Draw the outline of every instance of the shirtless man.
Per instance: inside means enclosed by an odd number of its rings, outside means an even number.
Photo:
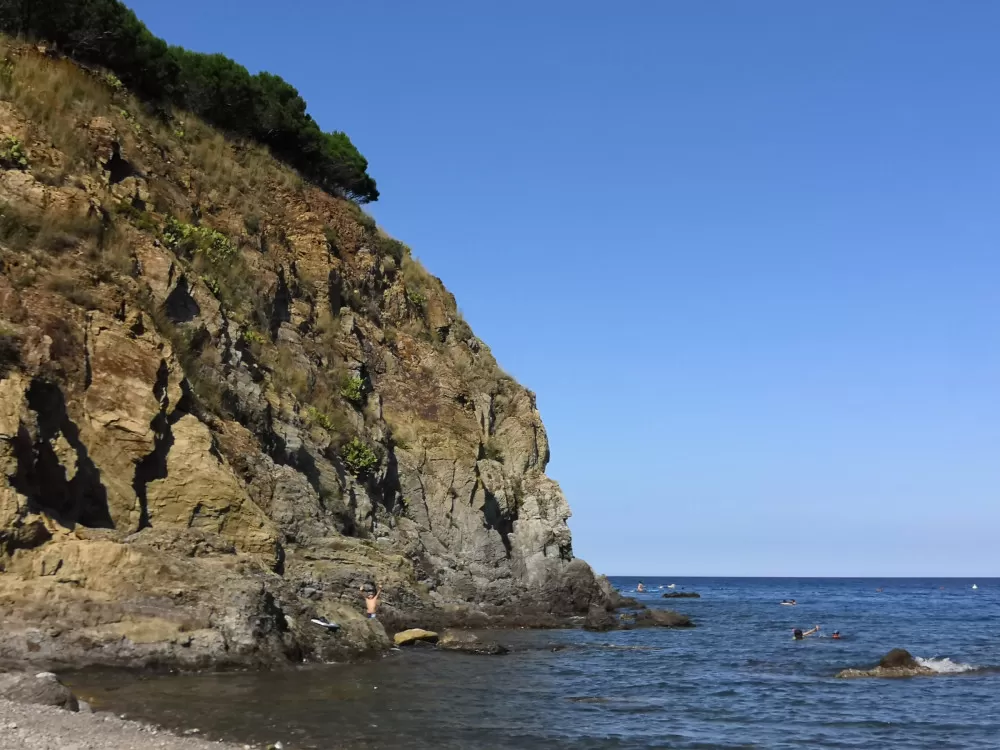
[[[374,584],[368,583],[358,588],[365,598],[366,612],[367,619],[376,619],[377,613],[377,609],[380,603],[380,595],[382,591],[381,587],[375,588]]]
[[[804,632],[800,629],[797,628],[793,630],[793,639],[798,640],[803,640],[804,638],[816,633],[821,629],[819,625],[817,625],[811,629]]]

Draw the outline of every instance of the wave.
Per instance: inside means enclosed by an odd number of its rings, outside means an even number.
[[[942,674],[955,674],[979,670],[980,667],[959,662],[954,662],[949,657],[937,658],[926,658],[915,657],[916,662],[921,666]]]

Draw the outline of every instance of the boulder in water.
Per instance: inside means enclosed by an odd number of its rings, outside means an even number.
[[[922,665],[905,649],[896,648],[887,653],[876,666],[867,669],[861,668],[844,669],[837,674],[837,678],[856,678],[869,677],[892,678],[902,678],[918,676],[930,676],[940,673]]]
[[[654,609],[646,610],[651,617],[654,625],[662,627],[677,627],[682,628],[693,627],[694,624],[687,615],[684,615],[672,610]]]
[[[438,634],[433,631],[426,630],[419,628],[412,628],[395,634],[394,641],[397,646],[410,645],[421,643],[436,643],[438,640]]]
[[[686,628],[695,626],[689,617],[672,610],[658,609],[644,609],[634,613],[633,617],[622,620],[622,625],[627,629],[635,627],[653,627]]]
[[[913,656],[905,649],[895,648],[886,654],[880,661],[878,666],[887,669],[916,669],[921,667]]]
[[[696,592],[675,592],[671,591],[663,594],[661,598],[700,598],[700,594]]]

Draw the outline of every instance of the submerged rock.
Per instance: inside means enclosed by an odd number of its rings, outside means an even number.
[[[671,610],[659,609],[643,609],[619,614],[618,619],[618,627],[625,629],[630,629],[646,627],[687,628],[696,626],[688,616]]]
[[[918,676],[930,676],[941,673],[922,665],[905,649],[896,648],[887,653],[876,666],[869,668],[851,668],[840,671],[835,677],[842,678],[862,678],[866,677],[887,678],[902,678]]]
[[[508,648],[494,641],[483,641],[473,634],[468,632],[455,630],[447,630],[437,639],[437,647],[443,650],[456,651],[469,654],[490,655],[500,655],[508,653]]]
[[[644,611],[638,619],[638,625],[647,621],[654,626],[674,628],[684,628],[693,627],[694,624],[687,615],[681,614],[672,610],[656,609],[649,609]]]
[[[436,643],[439,637],[436,632],[417,628],[413,628],[400,632],[396,633],[393,637],[394,642],[397,646],[410,645],[421,642]]]
[[[662,595],[662,598],[672,599],[673,598],[699,598],[702,596],[696,592],[667,592]]]

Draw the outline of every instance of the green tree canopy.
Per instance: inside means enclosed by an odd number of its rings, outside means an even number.
[[[325,133],[306,111],[306,104],[295,88],[277,76],[264,72],[252,76],[245,67],[222,55],[191,52],[155,37],[127,6],[117,0],[0,0],[0,31],[54,43],[64,53],[84,63],[98,64],[111,70],[134,92],[150,101],[168,103],[191,112],[229,133],[258,141],[325,190],[344,195],[361,203],[378,200],[376,182],[367,173],[368,164],[344,132]]]

